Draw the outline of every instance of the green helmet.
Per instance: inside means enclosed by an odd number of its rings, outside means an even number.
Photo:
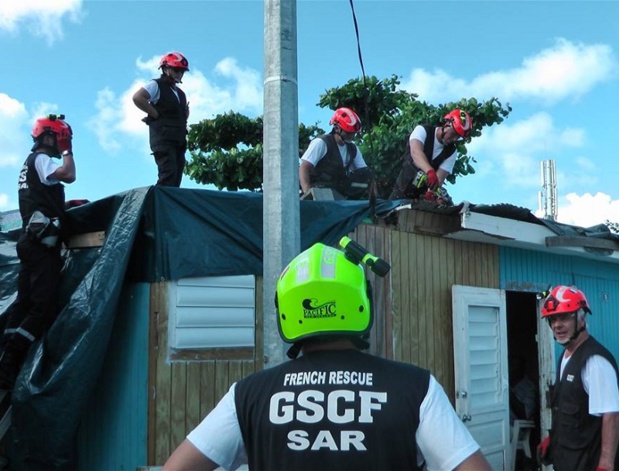
[[[369,332],[373,321],[370,288],[362,266],[352,261],[340,250],[320,243],[316,243],[293,259],[283,271],[278,280],[275,299],[279,331],[283,340],[288,343],[295,343],[311,337],[338,336],[342,335],[360,337]]]

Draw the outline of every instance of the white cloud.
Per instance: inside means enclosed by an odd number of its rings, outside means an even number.
[[[559,37],[552,47],[543,50],[533,56],[524,58],[520,66],[509,70],[492,72],[481,75],[468,82],[454,77],[443,70],[438,69],[430,72],[423,69],[414,69],[407,80],[403,80],[402,88],[419,95],[419,99],[431,102],[442,102],[473,96],[482,99],[498,96],[505,101],[511,101],[515,99],[533,99],[546,104],[551,104],[567,98],[576,98],[584,95],[598,84],[616,77],[619,67],[617,59],[608,45],[575,43]]]
[[[561,160],[566,150],[583,146],[585,139],[584,130],[571,128],[557,129],[550,115],[542,112],[532,115],[528,119],[510,123],[506,121],[499,126],[486,129],[482,135],[472,140],[468,146],[469,154],[475,156],[479,161],[476,172],[481,176],[493,176],[502,181],[506,188],[520,187],[524,189],[529,189],[540,186],[540,161],[550,159]],[[579,174],[586,175],[586,169],[583,165]],[[548,150],[552,150],[551,156]]]
[[[98,113],[95,118],[88,121],[88,125],[95,133],[98,137],[99,144],[106,151],[113,154],[118,153],[123,146],[117,137],[117,132],[123,119],[118,120],[119,116],[121,102],[117,100],[116,95],[109,88],[105,88],[97,93],[97,98],[95,104]]]
[[[3,0],[0,4],[0,29],[16,34],[22,25],[33,35],[45,38],[50,44],[63,37],[62,21],[66,16],[72,22],[80,21],[82,14],[82,0]]]
[[[9,209],[13,209],[16,207],[10,202],[8,194],[0,193],[0,211],[9,210]]]
[[[567,224],[575,225],[583,227],[588,227],[603,223],[607,220],[614,222],[619,222],[619,199],[613,200],[611,196],[600,192],[593,195],[590,193],[585,193],[581,195],[574,193],[567,194],[564,198],[560,198],[557,221]]]
[[[0,150],[0,168],[5,167],[14,167],[22,163],[30,146],[31,141],[28,128],[31,123],[27,112],[23,103],[0,92],[0,142],[2,142],[2,146]]]
[[[184,76],[181,87],[186,94],[190,105],[190,124],[200,121],[231,110],[249,114],[259,114],[262,109],[262,93],[261,74],[253,69],[240,67],[234,58],[225,58],[216,65],[214,70],[217,75],[225,79],[222,85],[213,83],[199,70],[193,68]],[[148,154],[148,129],[141,121],[145,114],[134,105],[132,98],[133,94],[150,79],[159,76],[158,66],[159,58],[154,57],[144,60],[139,57],[135,63],[139,76],[125,91],[118,95],[108,88],[98,92],[96,103],[98,114],[89,121],[89,126],[97,134],[100,146],[110,153],[117,153],[123,148],[125,139],[129,138],[132,145],[139,145]]]

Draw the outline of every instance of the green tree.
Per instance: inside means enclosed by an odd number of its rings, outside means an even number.
[[[326,91],[320,97],[318,106],[334,110],[343,106],[352,108],[359,114],[364,125],[357,142],[376,179],[379,196],[387,198],[402,163],[402,157],[410,133],[417,124],[439,124],[445,114],[454,108],[464,109],[471,115],[474,124],[471,139],[481,135],[483,127],[501,123],[512,112],[509,105],[503,106],[496,97],[480,103],[474,98],[436,105],[432,105],[417,100],[417,95],[399,89],[400,81],[396,75],[380,81],[374,76],[365,79],[353,79],[344,85]],[[219,189],[235,190],[239,189],[260,190],[262,182],[262,118],[251,119],[239,114],[231,112],[191,126],[189,137],[189,147],[192,158],[187,167],[188,176],[198,182],[214,184]],[[458,144],[458,159],[448,180],[454,184],[458,177],[474,173],[475,157],[468,155],[466,142]],[[309,126],[301,124],[299,130],[299,147],[301,155],[310,139],[324,132],[317,124]]]
[[[233,191],[241,189],[256,191],[262,190],[262,160],[263,122],[262,117],[252,118],[231,111],[226,113],[190,126],[188,138],[188,147],[192,158],[187,164],[185,172],[190,178],[199,183],[215,185],[219,189]],[[299,128],[299,149],[312,138],[325,132],[316,125],[308,126],[301,124]]]
[[[391,191],[393,184],[402,165],[402,159],[410,133],[417,124],[439,125],[446,114],[454,108],[466,110],[472,118],[473,126],[469,139],[480,136],[483,128],[502,123],[512,110],[508,103],[505,107],[496,97],[480,103],[476,98],[462,99],[456,102],[434,105],[418,101],[418,95],[398,89],[400,81],[396,75],[381,81],[373,77],[367,78],[365,83],[359,79],[350,80],[346,85],[328,90],[320,98],[319,106],[334,109],[344,106],[354,109],[359,115],[364,125],[358,144],[368,165],[373,169],[380,197],[386,198]],[[446,180],[454,184],[459,177],[475,173],[473,165],[476,161],[474,157],[468,154],[465,141],[457,145],[458,157],[453,170]]]

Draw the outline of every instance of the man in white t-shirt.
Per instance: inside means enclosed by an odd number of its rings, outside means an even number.
[[[58,313],[58,288],[62,266],[61,249],[61,231],[65,221],[65,196],[63,183],[75,182],[76,172],[72,148],[72,130],[63,115],[49,115],[35,120],[31,136],[34,141],[31,154],[26,159],[19,175],[18,187],[19,207],[22,220],[22,230],[16,247],[20,262],[17,298],[7,311],[8,317],[0,343],[0,389],[7,390],[12,389],[30,347],[53,323]]]
[[[403,166],[395,182],[394,187],[389,199],[422,199],[434,202],[441,194],[442,186],[448,175],[452,173],[457,157],[456,142],[467,138],[471,132],[473,124],[470,116],[466,111],[455,109],[444,116],[444,122],[442,126],[416,126],[411,133],[407,147],[407,151],[403,156]]]
[[[368,186],[371,176],[360,150],[352,141],[356,133],[361,130],[361,123],[359,117],[353,110],[343,107],[336,110],[329,123],[333,127],[330,133],[319,136],[312,140],[302,157],[299,169],[299,179],[302,192],[305,198],[312,188],[329,188],[336,191],[338,198],[357,199],[368,198]]]
[[[211,470],[221,466],[231,471],[246,463],[253,470],[329,471],[333,470],[382,471],[410,469],[490,471],[490,466],[473,438],[452,407],[445,393],[430,372],[413,365],[388,360],[359,351],[369,347],[366,339],[372,324],[371,287],[360,264],[362,260],[372,261],[372,269],[381,277],[390,269],[385,263],[348,239],[342,243],[344,251],[318,243],[294,258],[281,274],[277,284],[276,311],[280,335],[285,342],[293,344],[287,354],[292,360],[249,376],[234,384],[212,412],[192,431],[164,465],[164,471],[190,471]]]
[[[588,333],[586,319],[591,310],[583,292],[573,287],[561,285],[554,288],[545,299],[542,308],[542,317],[547,319],[556,341],[566,348],[560,358],[556,381],[553,387],[552,408],[552,426],[549,437],[544,438],[538,449],[538,453],[545,463],[552,463],[555,471],[619,470],[619,456],[617,450],[619,435],[619,373],[616,361],[612,354]]]
[[[134,104],[148,115],[143,120],[149,127],[149,139],[152,152],[158,167],[158,178],[157,185],[179,187],[181,183],[184,168],[186,163],[185,156],[187,145],[187,122],[189,115],[189,106],[185,94],[178,86],[181,82],[185,72],[189,71],[188,60],[179,52],[171,52],[166,54],[160,59],[161,77],[150,81],[133,95]]]

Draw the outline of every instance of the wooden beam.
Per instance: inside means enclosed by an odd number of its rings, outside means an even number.
[[[550,236],[545,238],[545,245],[548,247],[577,247],[598,249],[614,251],[619,251],[619,243],[613,240],[579,236]]]

